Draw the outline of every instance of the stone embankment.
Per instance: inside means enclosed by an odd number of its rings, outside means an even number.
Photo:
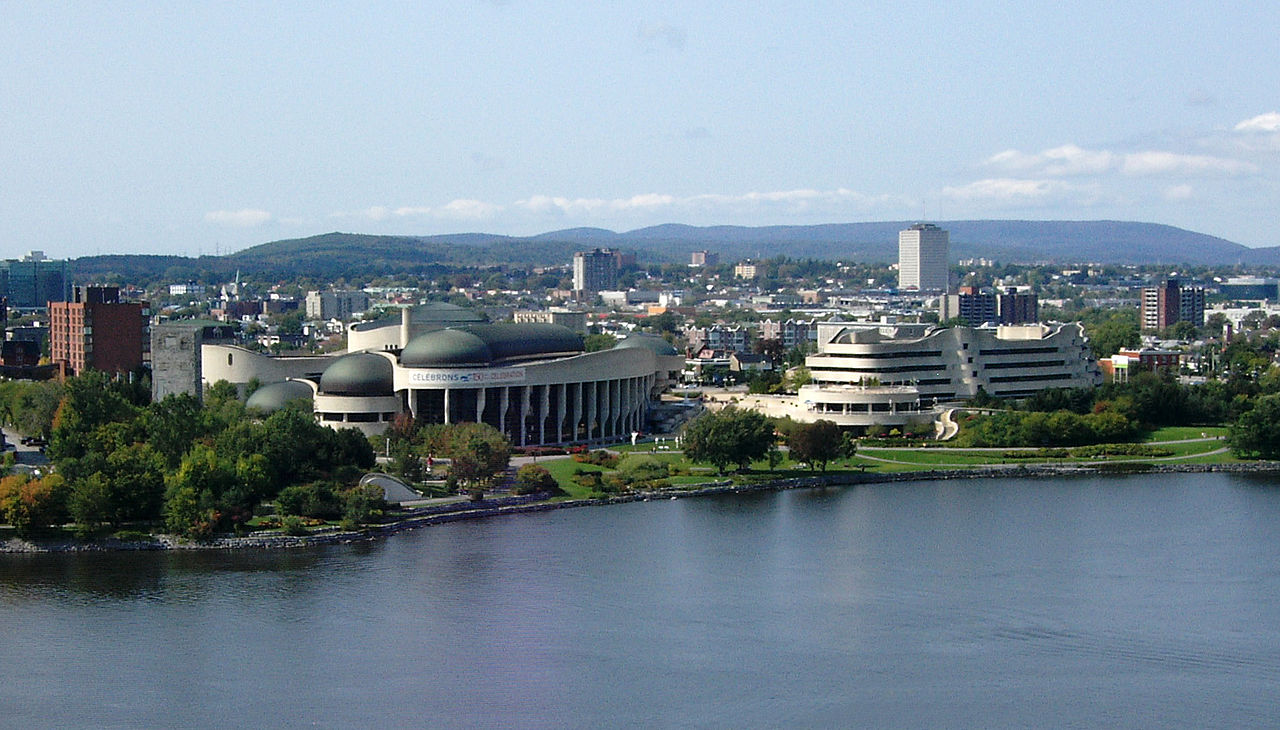
[[[413,509],[396,521],[367,527],[357,531],[345,531],[335,527],[318,530],[307,536],[288,536],[268,532],[196,542],[169,536],[156,536],[153,540],[131,542],[109,539],[89,543],[73,542],[39,543],[16,538],[0,543],[0,553],[27,553],[128,550],[204,550],[258,548],[277,549],[366,541],[404,530],[442,523],[522,513],[655,500],[768,491],[952,479],[1008,478],[1041,478],[1108,475],[1128,473],[1280,473],[1280,462],[1213,464],[1170,464],[1121,462],[1108,465],[1017,465],[886,473],[866,473],[848,472],[769,480],[745,484],[722,481],[650,492],[639,492],[594,499],[546,501],[543,494],[436,505]]]

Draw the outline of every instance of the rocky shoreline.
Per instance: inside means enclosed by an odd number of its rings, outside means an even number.
[[[650,492],[641,492],[596,499],[569,500],[550,502],[538,495],[494,499],[421,508],[398,520],[353,531],[329,528],[304,536],[288,536],[275,533],[261,533],[240,537],[221,537],[201,543],[168,535],[158,535],[147,541],[124,541],[112,538],[90,542],[63,541],[51,542],[12,538],[0,543],[0,553],[32,553],[120,551],[264,549],[294,548],[374,540],[397,532],[436,524],[514,514],[665,499],[677,499],[728,494],[902,482],[992,478],[1047,478],[1069,476],[1091,476],[1133,473],[1275,473],[1280,477],[1280,462],[1178,465],[1123,462],[1111,462],[1103,465],[1008,465],[885,473],[844,472],[835,474],[767,480],[758,483],[736,484],[728,481]]]

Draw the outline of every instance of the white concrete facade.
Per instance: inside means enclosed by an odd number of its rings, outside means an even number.
[[[832,386],[874,383],[881,385],[910,385],[917,388],[926,403],[974,398],[979,388],[996,397],[1024,397],[1048,388],[1091,387],[1102,383],[1102,374],[1092,357],[1080,323],[989,328],[936,328],[921,335],[913,328],[906,328],[900,333],[892,327],[836,322],[819,323],[818,353],[805,359],[815,384]]]

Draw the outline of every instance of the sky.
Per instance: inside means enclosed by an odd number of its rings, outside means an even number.
[[[1147,221],[1174,225],[1252,246],[1280,246],[1280,86],[1274,74],[1280,51],[1280,4],[1229,2],[677,2],[473,0],[469,2],[48,2],[4,2],[0,39],[0,259],[40,250],[55,258],[111,253],[224,254],[268,241],[334,231],[418,235],[479,231],[520,236],[586,225],[622,231],[663,223],[757,225],[991,218]]]

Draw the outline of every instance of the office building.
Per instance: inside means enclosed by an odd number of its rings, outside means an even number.
[[[933,224],[917,224],[899,233],[899,289],[944,292],[948,290],[949,279],[948,255],[949,251],[949,233]]]
[[[1013,398],[1025,397],[1048,388],[1088,388],[1101,383],[1101,372],[1091,357],[1087,339],[1079,323],[981,328],[964,327],[936,328],[925,325],[878,325],[831,321],[818,324],[818,353],[805,359],[815,385],[835,388],[869,383],[915,387],[927,402],[973,399],[980,388],[994,397]]]
[[[20,309],[31,309],[44,308],[52,301],[66,302],[69,297],[70,278],[67,260],[51,260],[45,257],[42,251],[32,251],[22,258],[0,262],[0,297],[8,298],[8,307]]]

